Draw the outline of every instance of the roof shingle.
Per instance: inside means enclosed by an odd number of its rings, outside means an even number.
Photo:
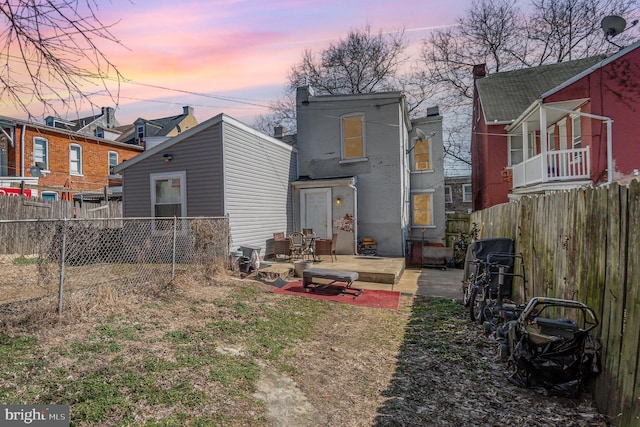
[[[487,123],[496,122],[508,122],[515,119],[543,94],[598,63],[607,57],[605,54],[577,60],[497,73],[477,80],[476,85]]]

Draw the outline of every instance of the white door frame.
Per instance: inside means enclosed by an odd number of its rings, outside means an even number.
[[[306,199],[308,193],[325,193],[326,197],[326,202],[325,204],[327,221],[326,230],[326,236],[331,237],[333,217],[332,219],[332,204],[332,196],[330,187],[319,187],[317,188],[300,189],[300,229],[307,228],[305,223],[306,213]]]

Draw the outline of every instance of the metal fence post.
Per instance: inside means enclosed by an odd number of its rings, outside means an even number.
[[[62,314],[63,288],[64,284],[65,266],[66,241],[67,221],[66,217],[63,221],[62,234],[61,251],[60,266],[59,289],[58,314],[58,316]]]
[[[176,246],[177,224],[177,218],[178,217],[174,216],[173,236],[172,247],[172,257],[171,278],[172,282],[174,279],[175,274],[176,254]]]

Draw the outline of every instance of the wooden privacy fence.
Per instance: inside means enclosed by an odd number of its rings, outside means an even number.
[[[122,201],[111,201],[99,203],[89,203],[85,202],[81,204],[73,201],[53,200],[33,200],[25,197],[0,195],[0,220],[43,219],[53,219],[76,218],[94,219],[101,218],[117,218],[122,217]]]
[[[602,371],[592,385],[595,401],[600,411],[610,416],[615,426],[637,426],[640,418],[640,338],[640,181],[635,180],[626,187],[614,183],[607,187],[578,189],[541,196],[525,197],[519,200],[472,213],[471,221],[479,224],[482,231],[481,238],[506,237],[515,239],[517,252],[523,255],[528,284],[527,295],[575,299],[587,304],[596,311],[601,323],[596,332],[602,344]],[[522,297],[521,289],[514,289],[515,294]]]

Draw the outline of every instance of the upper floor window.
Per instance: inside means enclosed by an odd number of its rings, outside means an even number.
[[[104,138],[104,129],[100,127],[97,127],[95,130],[95,136],[100,138]]]
[[[524,152],[522,134],[508,134],[509,152],[508,165],[511,166],[521,163],[524,159],[523,150]],[[528,158],[533,157],[535,148],[535,135],[532,131],[528,136],[529,137],[528,144]]]
[[[365,157],[364,124],[364,115],[360,114],[356,115],[343,116],[341,120],[342,132],[342,159],[346,160],[353,159],[360,159]]]
[[[421,139],[416,139],[414,142],[413,153],[414,159],[414,170],[417,171],[432,170],[431,159],[431,146],[429,138],[423,138]]]
[[[464,202],[471,202],[472,200],[472,185],[470,184],[462,184],[463,203]]]
[[[71,144],[69,153],[70,163],[70,174],[75,175],[82,175],[82,146],[75,144]]]
[[[445,203],[451,203],[453,202],[452,187],[449,185],[448,185],[444,187],[445,193]]]
[[[142,141],[145,137],[145,125],[143,124],[139,124],[141,125],[136,125],[136,141],[138,142]]]
[[[114,171],[114,167],[118,165],[118,153],[113,151],[109,151],[108,154],[108,174],[111,175],[116,175]]]
[[[555,126],[553,125],[547,128],[547,151],[551,151],[556,149],[556,141]]]
[[[421,193],[419,194],[414,194],[412,200],[413,198],[413,225],[422,226],[427,226],[434,225],[433,220],[433,214],[432,193]]]
[[[581,117],[578,115],[574,115],[572,118],[572,149],[581,148]]]
[[[34,165],[38,166],[42,170],[49,170],[48,157],[48,140],[44,138],[38,137],[34,137],[33,142],[33,155]]]

